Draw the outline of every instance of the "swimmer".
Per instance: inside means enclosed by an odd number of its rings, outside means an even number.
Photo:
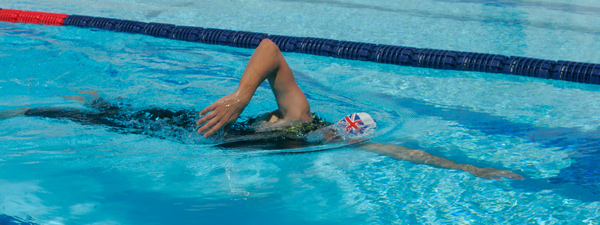
[[[246,67],[236,91],[219,99],[198,113],[190,109],[165,109],[157,108],[135,109],[123,102],[113,103],[101,98],[94,92],[84,92],[94,98],[87,100],[81,97],[69,96],[67,98],[85,103],[86,108],[67,108],[45,107],[8,110],[0,113],[0,120],[18,116],[30,116],[60,119],[67,119],[85,124],[100,124],[109,126],[120,132],[142,134],[163,138],[167,136],[178,138],[185,136],[194,130],[208,138],[213,138],[222,134],[217,140],[223,142],[217,146],[257,144],[275,144],[270,148],[291,148],[324,143],[331,143],[345,140],[363,149],[396,159],[443,168],[460,170],[468,172],[475,176],[488,179],[500,180],[504,178],[523,179],[523,177],[511,171],[488,168],[480,168],[472,165],[460,163],[433,155],[421,150],[413,149],[391,144],[373,143],[366,141],[367,137],[374,132],[377,126],[375,120],[367,113],[361,112],[353,113],[342,118],[335,124],[330,123],[311,112],[307,98],[297,84],[290,68],[276,44],[266,38],[260,44],[253,54]],[[250,101],[258,87],[265,79],[269,82],[279,109],[255,118],[247,118],[240,122],[236,122],[243,111]]]
[[[257,48],[251,57],[243,73],[236,91],[223,97],[199,112],[203,116],[195,123],[200,127],[197,131],[208,137],[221,130],[227,130],[238,118],[250,101],[259,85],[267,79],[274,94],[279,109],[265,115],[256,127],[257,129],[276,130],[285,130],[295,126],[302,126],[302,124],[314,124],[315,117],[311,112],[307,98],[297,84],[291,69],[287,63],[277,45],[268,39],[264,39]],[[502,178],[523,179],[523,177],[511,171],[488,168],[480,168],[472,165],[462,164],[446,159],[432,155],[424,151],[396,145],[366,142],[358,145],[363,149],[391,157],[395,159],[408,161],[419,164],[424,164],[443,168],[463,170],[482,178],[502,180]],[[307,129],[303,131],[310,133],[320,130],[325,134],[323,138],[327,141],[332,141],[344,135],[350,137],[354,135],[356,139],[360,139],[362,135],[372,132],[376,126],[375,121],[367,113],[356,113],[345,117],[336,124],[337,128],[323,125],[310,126],[313,130]]]

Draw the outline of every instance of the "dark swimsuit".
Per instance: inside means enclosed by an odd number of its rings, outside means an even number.
[[[110,103],[102,99],[98,99],[88,104],[90,109],[44,107],[31,109],[25,112],[25,116],[31,116],[61,119],[66,119],[84,124],[97,125],[106,125],[122,133],[144,134],[155,137],[179,140],[185,142],[186,138],[197,129],[196,122],[199,118],[197,111],[186,109],[175,109],[153,108],[138,110],[132,110],[130,106]],[[280,130],[264,132],[258,132],[251,128],[253,124],[260,117],[242,118],[231,127],[223,138],[220,147],[275,149],[281,149],[303,147],[315,144],[307,142],[307,137],[310,132],[331,125],[313,113],[313,118],[312,122],[293,126]]]
[[[182,138],[187,133],[195,128],[196,113],[191,110],[181,110],[154,108],[150,108],[136,111],[132,111],[130,106],[115,104],[111,104],[101,99],[88,103],[89,108],[80,109],[78,108],[61,108],[51,107],[33,108],[25,112],[25,116],[31,116],[60,119],[66,119],[88,125],[106,125],[121,133],[125,133],[144,134],[161,138],[174,137]]]
[[[304,123],[279,130],[262,132],[259,132],[252,128],[252,126],[260,117],[247,118],[239,122],[234,123],[222,140],[224,143],[217,145],[221,147],[234,148],[238,148],[241,146],[245,148],[262,149],[285,149],[306,147],[319,144],[318,142],[312,142],[308,141],[308,137],[311,132],[332,125],[318,116],[314,113],[312,113],[312,121],[308,123]]]

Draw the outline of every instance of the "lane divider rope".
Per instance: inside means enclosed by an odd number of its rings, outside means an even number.
[[[256,48],[262,40],[266,38],[270,39],[278,45],[282,51],[302,53],[348,59],[417,67],[452,70],[472,71],[507,74],[594,84],[600,84],[600,64],[548,60],[531,58],[480,53],[415,48],[409,47],[342,41],[318,38],[285,36],[251,32],[184,26],[160,23],[149,23],[127,20],[97,17],[5,9],[0,9],[0,21],[18,23],[27,23],[102,29],[111,31],[150,35],[156,37],[187,41],[247,48]]]

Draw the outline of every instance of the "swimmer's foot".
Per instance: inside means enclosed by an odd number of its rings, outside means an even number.
[[[0,112],[0,120],[6,119],[14,117],[22,116],[31,108],[23,108],[19,109],[7,110]]]
[[[78,93],[90,95],[94,98],[88,98],[81,96],[62,96],[65,98],[70,100],[74,100],[79,102],[83,104],[90,104],[99,99],[101,99],[100,98],[97,91],[95,90],[91,91],[81,91]]]
[[[83,97],[79,96],[62,96],[65,98],[71,100],[77,101],[83,104],[86,104],[86,100]]]
[[[96,99],[99,99],[100,98],[97,90],[94,90],[90,91],[84,91],[78,92],[82,94],[87,94],[92,96]]]

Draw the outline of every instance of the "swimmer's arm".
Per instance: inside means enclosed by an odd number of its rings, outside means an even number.
[[[267,79],[275,96],[278,107],[279,114],[285,119],[311,121],[310,107],[305,95],[299,87],[296,81],[293,73],[283,56],[277,45],[268,39],[264,39],[256,50],[249,62],[242,76],[237,92],[245,96],[252,96],[260,84]]]
[[[461,164],[451,160],[432,155],[424,151],[415,149],[408,148],[396,145],[373,143],[367,143],[360,146],[362,148],[369,151],[388,156],[395,159],[407,161],[419,164],[429,165],[442,168],[462,170],[470,173],[478,177],[497,180],[502,180],[502,177],[522,180],[523,177],[511,171],[501,170],[493,168],[481,168],[468,164]]]
[[[197,121],[197,125],[202,125],[198,130],[199,133],[204,133],[205,138],[211,135],[220,129],[233,123],[239,116],[249,103],[257,88],[264,80],[268,80],[271,86],[279,108],[277,113],[286,119],[310,121],[310,108],[307,100],[304,94],[298,86],[291,70],[276,44],[265,38],[257,48],[250,59],[242,76],[238,87],[235,92],[224,97],[202,110],[199,114],[204,115],[201,119]]]

